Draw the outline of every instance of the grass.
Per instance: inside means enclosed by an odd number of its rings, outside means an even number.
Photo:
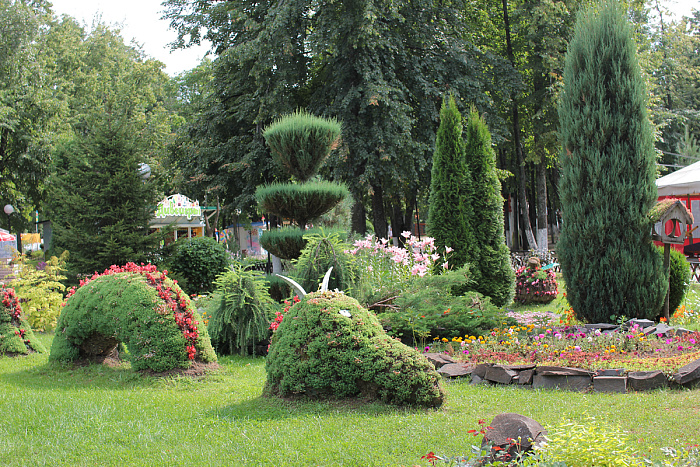
[[[584,423],[589,415],[624,428],[639,451],[661,458],[660,447],[698,442],[700,427],[700,390],[667,391],[623,394],[587,394],[502,387],[471,386],[465,381],[447,382],[448,403],[439,410],[402,409],[378,404],[285,401],[260,397],[265,379],[264,358],[221,358],[221,369],[197,381],[184,378],[161,379],[139,375],[127,368],[96,365],[81,367],[49,365],[46,355],[36,354],[24,357],[0,357],[0,411],[5,416],[0,428],[0,465],[140,466],[179,465],[392,466],[420,464],[420,457],[431,451],[453,456],[467,453],[473,438],[465,432],[477,426],[478,419],[490,420],[501,412],[516,412],[533,418],[548,427],[568,419]],[[53,337],[44,334],[39,336],[48,348]]]

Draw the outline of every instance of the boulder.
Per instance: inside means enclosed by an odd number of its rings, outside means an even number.
[[[513,458],[519,453],[530,451],[533,447],[538,445],[545,441],[546,431],[542,425],[536,421],[528,417],[514,413],[504,413],[496,416],[490,424],[485,433],[482,442],[482,449],[490,445],[493,453],[492,459],[500,459],[507,461]],[[497,451],[493,450],[494,447],[500,447],[503,451],[509,457],[505,457]]]
[[[449,355],[441,353],[425,353],[423,354],[428,360],[428,361],[432,363],[436,369],[440,369],[443,365],[456,363]]]
[[[485,379],[489,381],[498,383],[503,384],[510,384],[513,380],[513,378],[517,376],[519,372],[512,370],[508,369],[503,366],[499,365],[495,365],[487,369],[484,380]]]
[[[593,378],[593,389],[595,392],[618,393],[627,393],[627,378],[623,376],[597,376]]]

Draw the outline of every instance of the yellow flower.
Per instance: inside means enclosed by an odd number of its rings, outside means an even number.
[[[442,342],[447,343],[448,341],[448,339],[446,338],[442,338]]]

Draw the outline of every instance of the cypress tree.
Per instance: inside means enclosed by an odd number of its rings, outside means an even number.
[[[496,172],[496,156],[492,146],[491,135],[485,122],[479,115],[476,109],[472,109],[466,121],[465,136],[465,152],[466,160],[474,185],[470,203],[473,213],[469,219],[474,238],[476,259],[473,268],[478,270],[477,283],[474,289],[482,294],[490,297],[495,305],[503,306],[511,302],[514,295],[515,276],[510,261],[510,252],[505,242],[503,204],[500,181]]]
[[[568,299],[579,319],[594,322],[609,321],[612,315],[653,319],[660,308],[666,285],[661,258],[651,242],[650,233],[651,226],[647,214],[657,198],[655,183],[655,158],[652,130],[646,111],[646,92],[637,59],[632,33],[621,8],[615,2],[588,9],[579,16],[567,55],[564,74],[564,92],[559,107],[562,175],[560,185],[563,226],[557,250],[567,288]]]
[[[469,201],[471,193],[471,176],[465,161],[465,146],[462,137],[462,118],[453,96],[449,96],[443,103],[440,112],[440,124],[436,137],[436,146],[433,158],[429,216],[427,226],[429,234],[435,238],[435,243],[441,253],[445,252],[445,246],[455,249],[449,256],[449,262],[454,269],[474,260],[473,246],[474,240],[469,220],[473,212]]]

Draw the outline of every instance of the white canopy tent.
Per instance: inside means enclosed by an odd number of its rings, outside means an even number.
[[[666,196],[686,196],[694,194],[700,194],[700,161],[694,163],[679,170],[659,178],[656,181],[659,197]],[[692,214],[696,215],[694,209]]]

